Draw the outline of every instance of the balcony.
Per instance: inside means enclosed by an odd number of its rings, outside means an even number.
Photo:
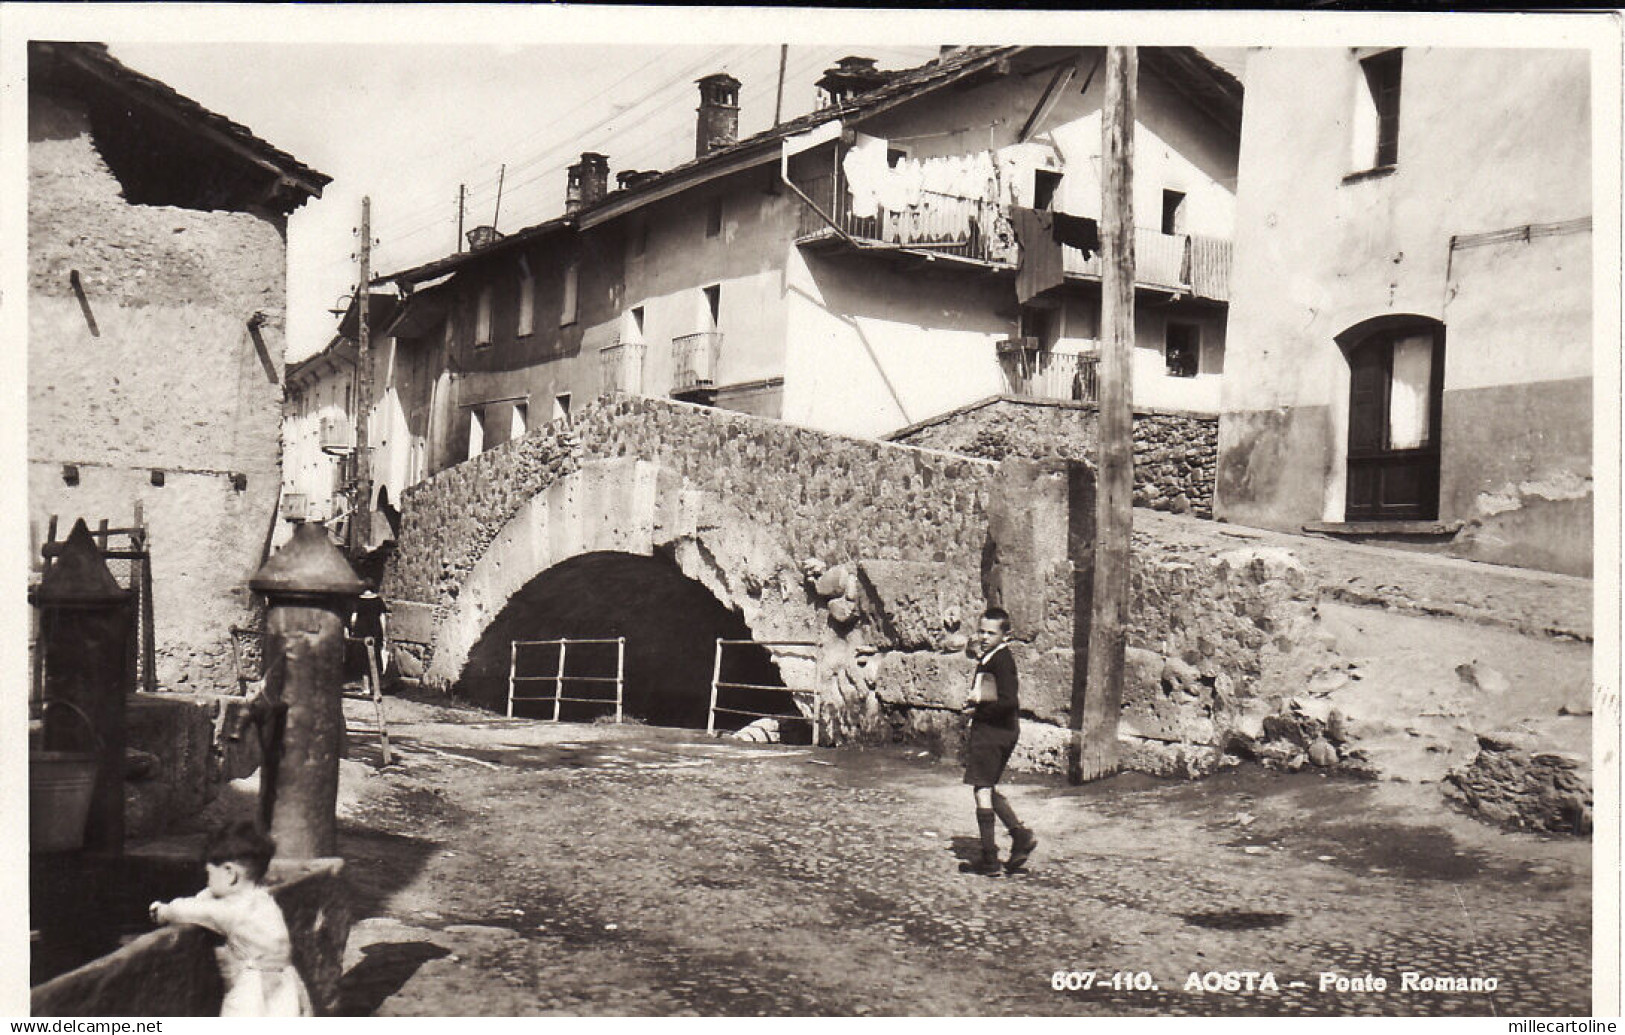
[[[672,338],[672,382],[670,392],[674,396],[689,393],[711,391],[715,386],[715,378],[722,342],[722,334],[716,331],[704,331]]]
[[[838,165],[835,169],[797,184],[819,209],[830,216],[835,228],[810,206],[802,206],[798,236],[804,242],[838,238],[835,230],[858,241],[884,244],[1005,267],[1018,266],[1021,257],[1007,213],[992,194],[974,197],[921,189],[907,209],[891,210],[879,206],[874,216],[853,216],[853,197]],[[1141,227],[1135,231],[1137,285],[1217,301],[1228,301],[1231,242],[1201,235],[1169,235]],[[1062,254],[1065,274],[1081,279],[1099,279],[1101,273],[1099,255],[1087,259],[1076,249],[1065,247]]]
[[[1170,235],[1146,228],[1136,228],[1135,236],[1136,284],[1142,286],[1187,294],[1218,301],[1228,301],[1231,246],[1230,241],[1198,235]],[[1101,257],[1097,254],[1086,257],[1079,249],[1063,247],[1063,268],[1067,275],[1098,279],[1102,274]]]
[[[347,419],[331,416],[321,417],[318,434],[319,446],[322,452],[331,455],[342,456],[350,454],[355,448],[355,428]]]
[[[642,342],[625,342],[618,340],[600,349],[600,397],[620,393],[636,395],[643,393],[643,368],[646,345]]]
[[[310,510],[308,494],[287,492],[282,495],[280,503],[280,512],[283,519],[292,522],[302,522],[308,519]]]
[[[1052,352],[1038,347],[1036,339],[1018,338],[999,343],[999,361],[1004,380],[1006,394],[1022,398],[1098,403],[1098,356],[1092,353],[1078,354]]]

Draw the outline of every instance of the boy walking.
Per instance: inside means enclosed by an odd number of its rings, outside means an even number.
[[[1031,830],[1022,824],[1009,802],[996,787],[1019,737],[1019,703],[1017,670],[1008,645],[1011,619],[1003,608],[990,607],[983,614],[974,642],[978,660],[965,707],[971,719],[964,782],[973,787],[981,846],[980,860],[960,867],[965,871],[991,876],[1001,873],[995,836],[995,817],[1004,824],[1013,842],[1005,870],[1013,873],[1023,866],[1039,842]]]

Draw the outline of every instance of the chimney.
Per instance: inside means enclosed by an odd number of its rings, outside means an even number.
[[[660,174],[658,170],[624,170],[616,174],[618,189],[623,190],[631,189]]]
[[[822,107],[832,107],[844,105],[860,95],[883,85],[893,77],[894,73],[875,69],[876,59],[857,56],[848,56],[839,60],[835,67],[827,69],[815,85],[824,93]]]
[[[696,157],[701,157],[713,151],[737,143],[739,118],[738,93],[741,83],[727,73],[714,73],[698,80],[700,91],[696,137]]]
[[[567,167],[567,187],[565,203],[565,213],[573,213],[599,202],[608,192],[608,160],[606,155],[590,152],[583,152],[579,162]]]

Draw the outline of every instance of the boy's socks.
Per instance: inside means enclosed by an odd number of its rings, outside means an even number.
[[[982,850],[983,861],[997,861],[998,853],[997,844],[995,838],[995,810],[978,808],[976,812]]]
[[[1026,829],[1021,822],[1007,798],[995,790],[992,795],[993,810],[1005,827],[1012,834]]]

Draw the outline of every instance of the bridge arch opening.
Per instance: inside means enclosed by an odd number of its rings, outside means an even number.
[[[751,633],[740,615],[719,602],[705,586],[684,574],[669,557],[605,551],[574,556],[536,575],[510,598],[473,646],[454,690],[467,700],[499,712],[506,707],[511,645],[514,641],[625,638],[624,711],[626,717],[654,725],[704,729],[706,724],[717,639],[751,640]],[[769,686],[785,685],[766,647],[730,648],[725,680]],[[730,702],[741,709],[785,716],[799,715],[789,694],[733,690]],[[614,648],[584,645],[569,650],[568,673],[614,675]],[[613,712],[612,708],[564,704],[561,719],[584,722]],[[614,696],[610,685],[565,682],[564,696]],[[531,674],[551,675],[556,665],[556,652],[526,667]],[[516,715],[550,719],[552,703],[516,708]],[[735,729],[751,721],[749,716],[718,714],[718,729]],[[528,683],[520,692],[527,696],[552,695],[552,681]],[[787,739],[793,739],[805,722],[784,723]]]

